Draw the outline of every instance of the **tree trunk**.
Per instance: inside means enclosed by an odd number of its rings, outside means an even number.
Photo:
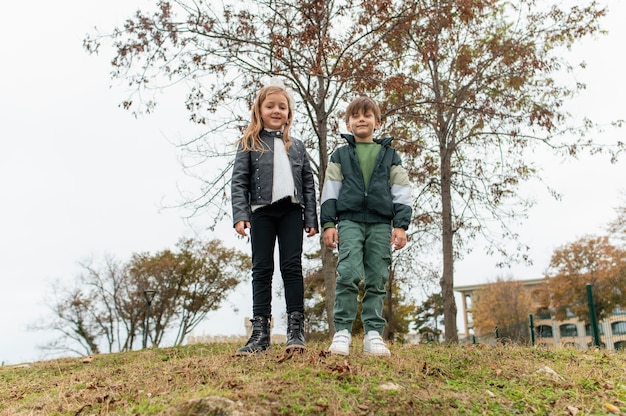
[[[454,232],[452,222],[451,180],[451,173],[450,152],[448,147],[441,145],[441,187],[442,209],[442,236],[443,270],[440,285],[442,292],[444,310],[445,344],[454,344],[458,343],[458,335],[456,322],[457,312],[453,289],[454,262],[453,243]]]
[[[318,75],[317,97],[312,103],[315,113],[316,120],[318,128],[319,154],[319,170],[318,174],[320,191],[320,197],[322,192],[325,179],[325,175],[329,159],[327,138],[328,136],[328,113],[326,109],[326,95],[327,91],[324,77]],[[325,307],[330,335],[333,336],[335,332],[334,319],[334,310],[336,275],[336,266],[337,260],[332,250],[325,247],[321,237],[323,232],[323,224],[320,224],[320,237],[322,264],[322,272],[324,277]]]
[[[328,322],[329,332],[332,337],[335,333],[334,318],[335,285],[336,283],[336,258],[332,250],[326,247],[322,241],[321,245],[322,259],[322,267],[324,279],[325,297],[325,306]]]
[[[387,285],[386,304],[386,312],[385,317],[387,321],[384,332],[383,337],[388,340],[395,341],[396,327],[396,322],[394,318],[393,309],[393,295],[394,275],[393,268],[389,268],[389,277]]]

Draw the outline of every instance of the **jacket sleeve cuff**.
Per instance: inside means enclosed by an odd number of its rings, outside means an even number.
[[[327,222],[323,224],[323,229],[326,230],[328,228],[336,228],[336,226],[334,222]]]

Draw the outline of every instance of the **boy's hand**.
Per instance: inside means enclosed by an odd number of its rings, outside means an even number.
[[[312,237],[317,234],[317,229],[314,227],[306,227],[305,230],[307,233],[307,237]]]
[[[407,241],[406,232],[403,228],[393,228],[392,233],[391,240],[391,244],[392,244],[394,249],[397,250],[401,249],[405,246]]]
[[[336,229],[331,227],[332,228],[327,228],[324,230],[323,237],[323,241],[326,246],[333,249],[337,247],[338,241],[338,233]]]

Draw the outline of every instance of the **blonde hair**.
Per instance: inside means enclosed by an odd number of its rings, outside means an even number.
[[[261,107],[268,95],[275,94],[282,94],[287,98],[289,109],[287,122],[283,130],[283,140],[285,144],[285,149],[288,150],[292,142],[288,132],[293,120],[294,110],[294,100],[284,85],[270,85],[260,89],[257,94],[251,109],[251,121],[240,139],[237,140],[236,144],[241,144],[242,148],[247,151],[255,150],[262,151],[267,150],[263,145],[260,139],[260,134],[264,127],[261,116]]]

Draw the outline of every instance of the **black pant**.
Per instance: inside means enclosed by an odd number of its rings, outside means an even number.
[[[253,316],[271,317],[272,283],[274,268],[274,250],[276,239],[278,239],[280,268],[284,286],[287,313],[298,312],[304,312],[304,289],[302,269],[303,222],[303,214],[301,206],[293,203],[288,199],[284,199],[260,208],[252,212],[250,233],[252,250],[252,278],[253,300]]]

